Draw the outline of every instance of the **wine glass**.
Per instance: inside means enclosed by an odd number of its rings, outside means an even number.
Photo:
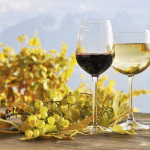
[[[98,76],[107,70],[111,65],[113,60],[114,54],[112,50],[113,44],[113,36],[112,31],[111,24],[109,20],[93,20],[91,19],[87,20],[81,21],[80,27],[78,35],[76,50],[76,59],[80,67],[92,76],[92,80],[93,88],[92,86],[93,94],[92,112],[93,116],[92,125],[90,125],[89,133],[91,134],[101,132],[103,128],[104,129],[110,131],[109,129],[99,126],[97,122],[97,84]]]
[[[150,51],[150,34],[149,30],[119,30],[113,32],[113,37],[114,43],[113,48],[115,52],[115,58],[112,64],[113,68],[119,72],[128,76],[129,84],[129,107],[130,107],[128,119],[127,121],[121,124],[124,130],[128,130],[133,129],[137,130],[142,129],[149,129],[149,126],[140,124],[135,121],[133,112],[132,97],[132,83],[134,75],[138,74],[142,72],[146,69],[147,69],[149,65]]]

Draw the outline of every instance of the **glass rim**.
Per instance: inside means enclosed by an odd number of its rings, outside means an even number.
[[[150,32],[150,30],[146,29],[117,29],[119,30],[114,30],[113,33],[137,33],[146,32]]]
[[[110,20],[100,19],[84,19],[86,20],[81,20],[81,24],[96,24],[109,22],[110,24]]]

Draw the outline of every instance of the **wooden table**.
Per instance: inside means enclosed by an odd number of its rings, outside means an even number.
[[[79,150],[150,150],[150,128],[149,130],[137,131],[138,135],[124,135],[117,133],[105,133],[94,135],[90,135],[84,136],[86,135],[80,135],[76,136],[74,141],[68,140],[64,140],[60,141],[60,140],[57,142],[51,141],[48,139],[35,139],[35,141],[21,141],[17,139],[24,136],[24,134],[18,134],[0,133],[0,150],[51,150]],[[146,113],[136,113],[135,116],[136,121],[141,122],[141,123],[150,125],[150,114]],[[4,108],[0,107],[0,112],[4,111]]]

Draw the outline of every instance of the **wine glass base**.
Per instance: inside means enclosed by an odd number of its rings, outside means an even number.
[[[101,133],[112,132],[112,130],[108,128],[97,125],[93,125],[89,126],[82,131],[86,134],[97,134]]]
[[[145,125],[135,122],[137,121],[131,120],[127,120],[127,121],[119,125],[121,125],[124,131],[125,130],[132,130],[130,129],[138,130],[142,130],[149,129],[150,127],[149,125]]]

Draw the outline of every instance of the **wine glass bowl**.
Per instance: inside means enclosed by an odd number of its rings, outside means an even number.
[[[108,130],[107,129],[98,125],[97,120],[97,82],[98,76],[107,70],[111,65],[114,57],[113,46],[113,36],[112,31],[111,24],[109,20],[101,20],[89,19],[91,20],[87,20],[81,21],[80,27],[78,35],[76,50],[76,59],[80,67],[92,76],[93,90],[93,98],[92,109],[93,119],[91,127],[90,125],[90,129],[89,133],[94,134],[92,133],[97,133],[103,131],[100,129],[104,128],[102,129]]]
[[[125,123],[121,124],[124,130],[137,129],[148,129],[149,127],[150,126],[140,124],[135,121],[133,112],[132,95],[132,83],[134,75],[138,74],[142,72],[146,69],[147,69],[149,65],[150,51],[150,34],[149,30],[117,30],[119,31],[114,31],[113,34],[114,43],[113,48],[115,52],[115,58],[112,64],[113,68],[119,72],[128,76],[129,84],[129,105],[130,107],[128,120]]]
[[[87,20],[81,21],[80,28],[77,41],[76,53],[76,57],[77,61],[81,68],[91,75],[94,76],[98,76],[109,68],[112,63],[112,57],[114,53],[112,51],[112,33],[110,21],[106,20],[98,20],[90,19],[92,20]]]

